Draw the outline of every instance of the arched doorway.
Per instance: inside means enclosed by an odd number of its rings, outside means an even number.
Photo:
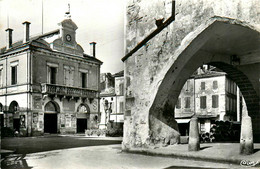
[[[57,120],[57,115],[59,112],[59,108],[58,104],[52,101],[48,102],[45,106],[44,111],[45,109],[44,116],[44,133],[57,133],[57,129],[58,123],[57,124],[58,118]]]
[[[19,110],[19,106],[17,102],[16,101],[12,101],[9,106],[9,113],[11,113],[9,117],[9,121],[12,117],[13,125],[12,123],[14,131],[16,131],[20,132],[20,127],[23,126],[25,127],[25,117],[23,114],[22,119],[20,119]]]
[[[87,128],[88,128],[88,124],[90,113],[90,108],[85,104],[80,104],[77,109],[77,133],[84,133]]]
[[[226,72],[231,79],[238,85],[245,100],[248,111],[248,115],[252,118],[253,125],[254,141],[259,142],[260,140],[260,129],[258,126],[260,117],[259,106],[259,93],[260,89],[259,84],[259,79],[260,65],[258,57],[260,53],[260,48],[259,44],[260,40],[260,33],[250,26],[244,23],[230,19],[224,18],[219,18],[209,25],[203,30],[199,30],[188,37],[187,38],[185,43],[180,47],[182,51],[176,56],[176,60],[171,59],[172,64],[167,65],[165,76],[159,85],[155,98],[149,112],[149,128],[152,138],[164,138],[171,137],[176,143],[179,136],[179,130],[174,117],[174,109],[183,85],[196,69],[204,64],[212,65]]]

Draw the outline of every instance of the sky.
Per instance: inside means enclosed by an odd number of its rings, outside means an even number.
[[[25,21],[31,22],[30,29],[30,36],[42,34],[42,3],[43,5],[43,34],[59,28],[57,24],[65,18],[65,12],[68,11],[68,2],[70,5],[71,19],[75,22],[78,27],[76,34],[76,40],[83,48],[86,54],[90,54],[90,47],[89,43],[93,41],[97,43],[96,48],[96,57],[104,63],[101,67],[101,72],[110,72],[113,74],[123,70],[123,63],[121,59],[124,55],[124,11],[125,9],[124,0],[0,0],[0,48],[4,47],[6,43],[6,30],[8,26],[13,29],[13,42],[23,39],[23,27],[22,23]]]

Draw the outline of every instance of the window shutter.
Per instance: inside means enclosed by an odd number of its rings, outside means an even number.
[[[218,102],[219,98],[218,100],[218,95],[212,95],[212,108],[218,108],[219,104],[219,100]]]
[[[178,98],[176,106],[177,109],[180,109],[181,107],[181,98]]]
[[[73,82],[74,84],[74,70],[71,70],[70,73],[70,77],[69,75],[70,79],[70,86],[74,86]]]
[[[217,89],[218,87],[218,81],[213,81],[213,89]]]
[[[200,107],[201,109],[205,109],[206,107],[206,96],[201,96],[200,99]]]

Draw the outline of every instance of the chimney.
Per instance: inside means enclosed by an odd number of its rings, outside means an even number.
[[[90,45],[90,53],[91,53],[93,57],[97,57],[95,56],[96,54],[96,48],[95,50],[96,46],[96,42],[91,42]]]
[[[12,33],[13,29],[9,28],[5,30],[7,33],[6,44],[7,42],[6,46],[6,50],[7,50],[12,47]]]
[[[24,34],[23,43],[27,42],[28,40],[29,42],[29,37],[30,29],[29,25],[30,27],[30,22],[26,21],[22,23],[24,26]]]

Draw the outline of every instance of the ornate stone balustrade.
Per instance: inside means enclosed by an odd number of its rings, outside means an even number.
[[[82,88],[78,88],[74,87],[64,86],[53,84],[41,84],[42,88],[42,93],[45,94],[50,94],[66,96],[77,97],[97,98],[98,96],[98,92],[95,90],[86,89]]]

